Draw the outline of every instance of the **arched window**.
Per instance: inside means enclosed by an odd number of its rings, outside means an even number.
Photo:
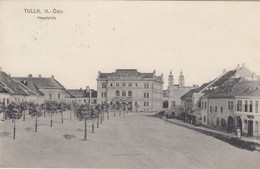
[[[122,91],[122,96],[126,96],[126,92],[124,91]]]
[[[128,96],[132,96],[132,91],[128,91]]]
[[[116,94],[116,96],[120,96],[120,93],[117,89]]]

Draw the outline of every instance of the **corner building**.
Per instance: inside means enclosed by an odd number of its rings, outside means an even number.
[[[163,74],[160,76],[156,76],[156,72],[154,71],[151,73],[142,73],[137,71],[137,69],[116,69],[116,71],[111,73],[104,73],[98,72],[97,83],[97,100],[98,104],[106,103],[111,104],[115,104],[117,109],[119,110],[119,105],[123,103],[127,105],[127,109],[130,111],[157,111],[162,109],[163,95]]]

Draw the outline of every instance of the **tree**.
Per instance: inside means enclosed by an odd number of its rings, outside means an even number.
[[[99,118],[101,110],[101,106],[99,104],[97,105],[96,105],[95,109],[97,116],[97,128],[99,128]]]
[[[90,108],[90,106],[88,105],[79,105],[81,106],[77,106],[74,110],[74,113],[77,119],[79,119],[79,121],[83,120],[85,121],[84,136],[84,140],[87,140],[87,120],[90,119],[91,119]]]
[[[57,103],[55,102],[47,102],[45,103],[46,105],[46,109],[49,114],[50,112],[51,117],[50,126],[51,128],[53,126],[52,115],[57,112]]]
[[[4,103],[0,102],[0,113],[3,113],[2,120],[3,122],[5,120],[6,116],[5,115],[5,111],[6,107],[5,107]]]
[[[33,118],[35,118],[35,132],[37,132],[37,128],[38,124],[37,123],[37,119],[43,115],[42,110],[41,112],[41,108],[38,104],[30,103],[29,106],[29,115]]]
[[[5,110],[6,116],[7,118],[12,119],[14,120],[14,124],[13,135],[13,139],[15,139],[16,129],[16,119],[20,119],[22,116],[22,112],[18,105],[15,103],[13,102],[9,104]]]
[[[25,121],[25,110],[29,109],[28,108],[28,103],[27,102],[23,102],[21,103],[20,104],[20,108],[23,114],[23,121]]]
[[[61,122],[63,125],[63,112],[66,111],[67,106],[66,105],[65,103],[59,103],[58,106],[57,105],[59,112],[60,110],[61,116]]]

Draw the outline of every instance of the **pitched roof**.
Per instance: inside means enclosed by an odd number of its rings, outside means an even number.
[[[88,98],[89,96],[89,92],[85,91],[87,90],[75,89],[70,89],[65,91],[69,94],[68,95],[67,97],[74,98],[84,98],[84,97]],[[91,96],[92,98],[96,98],[97,96],[97,91],[92,89],[91,90]]]
[[[38,78],[30,77],[14,77],[15,80],[19,81],[24,84],[24,85],[28,87],[35,92],[40,92],[39,89],[61,89],[65,90],[65,89],[58,81],[53,78],[48,78],[36,77]]]
[[[260,97],[260,81],[254,81],[248,80],[244,78],[236,78],[234,79],[230,79],[217,88],[214,88],[205,92],[205,96],[209,98],[227,98],[239,96],[251,96]]]
[[[155,76],[155,72],[153,73],[142,73],[137,71],[137,69],[116,69],[116,71],[111,73],[103,73],[99,72],[98,78],[107,78],[112,77],[110,78],[125,77],[140,78],[142,79],[153,78],[157,81],[161,82],[162,81],[161,76]]]
[[[16,95],[21,95],[26,96],[32,94],[31,92],[30,94],[31,90],[30,92],[26,90],[22,89],[24,88],[16,82],[12,77],[8,76],[5,72],[1,71],[0,72],[0,85],[3,90],[1,91],[5,91],[9,93],[9,94]]]
[[[212,82],[207,82],[209,83],[205,83],[199,87],[194,89],[192,89],[186,93],[182,96],[181,95],[181,99],[189,98],[193,98],[192,97],[194,93],[198,93],[202,91],[203,90],[205,90],[203,89],[211,83]]]

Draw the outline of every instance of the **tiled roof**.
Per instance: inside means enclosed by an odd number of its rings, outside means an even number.
[[[210,84],[210,81],[209,83],[205,83],[199,87],[194,89],[192,89],[182,96],[181,99],[190,98],[192,98],[193,94],[193,93],[197,93],[201,92],[204,88]]]
[[[214,88],[205,92],[205,96],[209,98],[223,98],[239,96],[251,96],[260,97],[260,81],[251,81],[244,78],[238,78],[234,79],[230,79],[217,88]]]
[[[30,95],[30,93],[27,93],[29,92],[23,90],[23,89],[12,77],[8,76],[5,72],[1,71],[0,72],[0,84],[1,88],[2,88],[10,94],[19,95],[24,95],[22,96]]]
[[[0,86],[0,93],[8,93],[8,91],[4,89],[4,88]]]
[[[38,92],[38,89],[65,89],[60,83],[53,78],[48,78],[36,77],[38,78],[30,77],[15,77],[14,79],[21,82],[22,83],[31,89],[36,92]]]
[[[86,92],[86,90],[74,89],[70,89],[65,91],[70,95],[71,98],[80,98],[87,97],[88,99],[89,95],[89,92]],[[91,90],[91,97],[96,98],[97,96],[97,91],[96,91],[92,89]]]

